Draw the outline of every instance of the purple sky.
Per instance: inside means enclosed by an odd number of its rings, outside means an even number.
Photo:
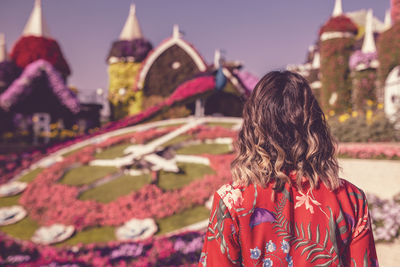
[[[242,1],[236,0],[203,0],[199,1],[179,0],[135,0],[57,0],[42,0],[43,12],[51,34],[59,43],[72,71],[69,82],[80,90],[93,90],[99,87],[108,88],[107,66],[105,60],[112,42],[118,38],[129,12],[129,4],[136,3],[136,13],[145,36],[155,47],[163,40],[171,36],[173,24],[179,24],[181,31],[185,33],[183,38],[193,44],[208,63],[212,63],[215,49],[223,49],[226,60],[239,60],[243,62],[245,69],[259,76],[273,69],[281,69],[292,63],[303,63],[309,45],[315,42],[319,28],[331,15],[335,0],[303,0],[299,1],[265,0]],[[34,4],[34,0],[0,0],[0,32],[5,34],[7,46],[9,51],[20,36]],[[343,8],[345,12],[372,8],[376,17],[383,21],[385,12],[390,6],[390,0],[343,0]]]

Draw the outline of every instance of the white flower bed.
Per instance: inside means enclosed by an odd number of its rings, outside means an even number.
[[[158,228],[154,220],[150,218],[145,218],[147,219],[132,219],[127,222],[116,230],[116,236],[118,240],[131,240],[135,241],[142,240],[146,239],[152,236],[157,232]]]
[[[22,206],[14,205],[16,206],[6,207],[0,208],[0,226],[6,225],[13,224],[23,219],[27,214],[27,213],[23,207]]]
[[[53,224],[53,225],[46,227],[41,227],[37,230],[32,238],[32,241],[39,244],[43,244],[46,245],[61,242],[71,237],[75,230],[74,226],[68,226],[61,224]]]
[[[27,186],[27,183],[23,182],[16,181],[12,182],[9,182],[0,186],[0,197],[6,197],[16,195],[25,190]]]

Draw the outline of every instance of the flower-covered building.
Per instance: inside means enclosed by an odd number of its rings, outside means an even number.
[[[178,25],[174,25],[172,36],[166,39],[153,49],[149,41],[143,38],[143,34],[137,19],[134,6],[131,6],[130,13],[118,41],[114,42],[107,59],[109,66],[109,99],[113,107],[114,119],[122,118],[161,104],[173,95],[177,95],[178,91],[182,93],[182,89],[196,91],[197,86],[201,84],[205,76],[214,76],[216,90],[210,91],[205,94],[191,93],[192,98],[181,99],[179,104],[168,108],[158,118],[167,118],[185,116],[192,114],[203,115],[220,114],[228,116],[240,116],[244,99],[257,82],[257,78],[249,74],[239,71],[241,64],[233,62],[221,62],[220,53],[216,52],[216,58],[214,64],[208,64],[193,45],[182,38]]]
[[[390,112],[385,112],[390,116],[395,114],[400,101],[396,100],[400,95],[400,82],[394,90],[388,91],[387,80],[389,72],[400,64],[399,57],[385,54],[398,54],[395,44],[400,41],[393,32],[397,28],[398,20],[396,16],[400,1],[392,0],[391,17],[390,12],[386,12],[385,21],[383,22],[373,16],[372,10],[361,10],[353,12],[343,13],[342,0],[336,0],[332,15],[320,30],[317,42],[309,48],[305,65],[289,65],[287,69],[299,72],[308,79],[314,92],[318,97],[325,112],[332,114],[347,112],[351,110],[364,111],[367,106],[393,106]]]
[[[72,73],[57,41],[52,38],[45,20],[42,14],[41,0],[35,0],[34,7],[21,36],[14,45],[10,54],[7,53],[4,40],[4,35],[0,35],[0,118],[2,126],[0,130],[1,134],[17,133],[25,136],[23,140],[30,140],[33,136],[33,141],[37,142],[40,139],[49,142],[50,124],[56,124],[63,128],[71,129],[79,120],[86,120],[89,115],[95,121],[97,120],[96,126],[100,126],[98,120],[92,111],[98,114],[101,106],[89,107],[81,104],[76,93],[67,86],[67,78]]]

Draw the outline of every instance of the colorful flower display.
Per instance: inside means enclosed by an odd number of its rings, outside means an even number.
[[[328,32],[346,32],[350,33],[357,34],[358,30],[358,28],[354,22],[349,18],[347,16],[341,15],[342,16],[331,17],[321,28],[319,32],[320,37],[323,33]]]
[[[12,239],[7,236],[0,234],[0,264],[7,266],[75,266],[84,267],[89,266],[100,267],[123,266],[135,266],[139,267],[150,266],[196,266],[198,261],[203,243],[204,235],[202,232],[186,232],[168,237],[148,239],[144,241],[136,242],[110,242],[103,244],[78,245],[70,248],[59,248],[43,245],[39,245],[26,241],[22,242]]]
[[[380,63],[378,70],[378,79],[379,83],[378,88],[378,99],[379,103],[383,103],[384,95],[384,88],[386,79],[391,70],[393,70],[396,66],[400,65],[400,22],[396,21],[394,25],[389,29],[381,34],[378,40],[377,45],[379,63]]]
[[[234,72],[238,77],[241,82],[248,91],[249,92],[251,92],[254,88],[257,83],[258,83],[259,79],[259,78],[248,72],[244,71],[238,71]]]
[[[125,117],[131,115],[139,113],[142,109],[142,92],[133,90],[141,63],[131,62],[115,62],[117,63],[110,64],[108,68],[109,76],[109,93],[108,97],[110,101],[113,106],[114,115],[114,119],[120,119]]]
[[[43,37],[29,36],[24,37],[20,38],[13,48],[11,52],[11,57],[14,62],[21,68],[25,68],[30,64],[40,59],[46,60],[48,62],[58,71],[63,75],[66,76],[70,75],[71,73],[70,69],[64,57],[58,44],[55,40]]]
[[[45,77],[49,84],[47,87],[51,88],[51,89],[60,102],[73,113],[78,113],[80,110],[80,105],[77,96],[68,88],[63,80],[53,66],[45,60],[39,59],[29,64],[24,70],[20,77],[14,81],[4,93],[0,95],[0,106],[7,111],[31,94],[32,90],[39,90],[43,89],[32,86],[34,82],[40,78]]]
[[[131,41],[125,40],[121,40],[114,42],[107,58],[108,62],[113,57],[120,61],[124,61],[139,62],[143,61],[147,55],[153,48],[151,43],[147,40],[143,38],[135,39]]]
[[[347,63],[349,62],[349,58],[353,50],[354,38],[344,37],[346,38],[336,38],[322,41],[320,46],[321,62],[320,70],[322,75],[321,80],[322,86],[320,96],[320,103],[323,109],[326,113],[332,110],[338,113],[347,111],[351,106],[351,90],[350,69]],[[325,31],[324,26],[320,31]]]
[[[117,226],[122,224],[132,218],[142,219],[147,218],[163,218],[174,214],[196,205],[203,205],[212,193],[222,184],[230,179],[230,173],[229,168],[221,168],[221,166],[229,166],[229,162],[233,159],[233,154],[219,155],[205,155],[211,163],[211,168],[217,173],[213,175],[206,175],[203,179],[194,181],[181,189],[165,191],[153,184],[147,185],[137,191],[121,197],[110,203],[105,204],[90,200],[84,201],[78,199],[79,188],[56,183],[70,166],[75,163],[86,164],[92,160],[94,152],[98,149],[127,140],[143,141],[154,136],[156,132],[163,133],[165,130],[152,130],[126,135],[123,140],[119,137],[94,145],[89,146],[77,153],[67,157],[61,162],[56,163],[41,172],[29,185],[20,198],[20,203],[26,207],[31,217],[43,225],[51,225],[55,223],[61,223],[67,225],[73,225],[78,231],[87,227],[100,225]],[[215,132],[202,133],[201,128],[195,129],[190,132],[194,138],[198,135],[205,138],[229,137],[235,133],[231,133],[227,136],[221,135],[229,131],[225,129],[221,131],[217,126]]]
[[[366,196],[368,197],[372,220],[373,222],[374,238],[379,241],[391,241],[400,236],[400,196],[399,194],[392,199],[381,199],[374,195],[370,194]]]
[[[371,66],[371,62],[372,63],[378,59],[378,57],[377,52],[375,52],[365,53],[360,50],[358,50],[352,54],[349,61],[349,65],[351,70],[356,70],[357,66],[360,66],[361,64],[365,66],[364,69],[366,69],[372,67],[377,67],[375,66]]]

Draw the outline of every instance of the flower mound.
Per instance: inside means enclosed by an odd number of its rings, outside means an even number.
[[[335,17],[333,17],[328,20],[321,28],[319,33],[320,37],[323,33],[328,32],[347,32],[355,34],[357,34],[358,30],[358,28],[354,22],[349,18],[343,15]]]
[[[27,66],[31,63],[39,59],[43,59],[47,61],[57,69],[61,73],[65,76],[71,75],[70,69],[64,57],[58,44],[55,40],[47,38],[41,37],[30,36],[26,36],[19,39],[19,40],[15,45],[12,50],[11,55],[12,60],[21,68],[25,68]]]

